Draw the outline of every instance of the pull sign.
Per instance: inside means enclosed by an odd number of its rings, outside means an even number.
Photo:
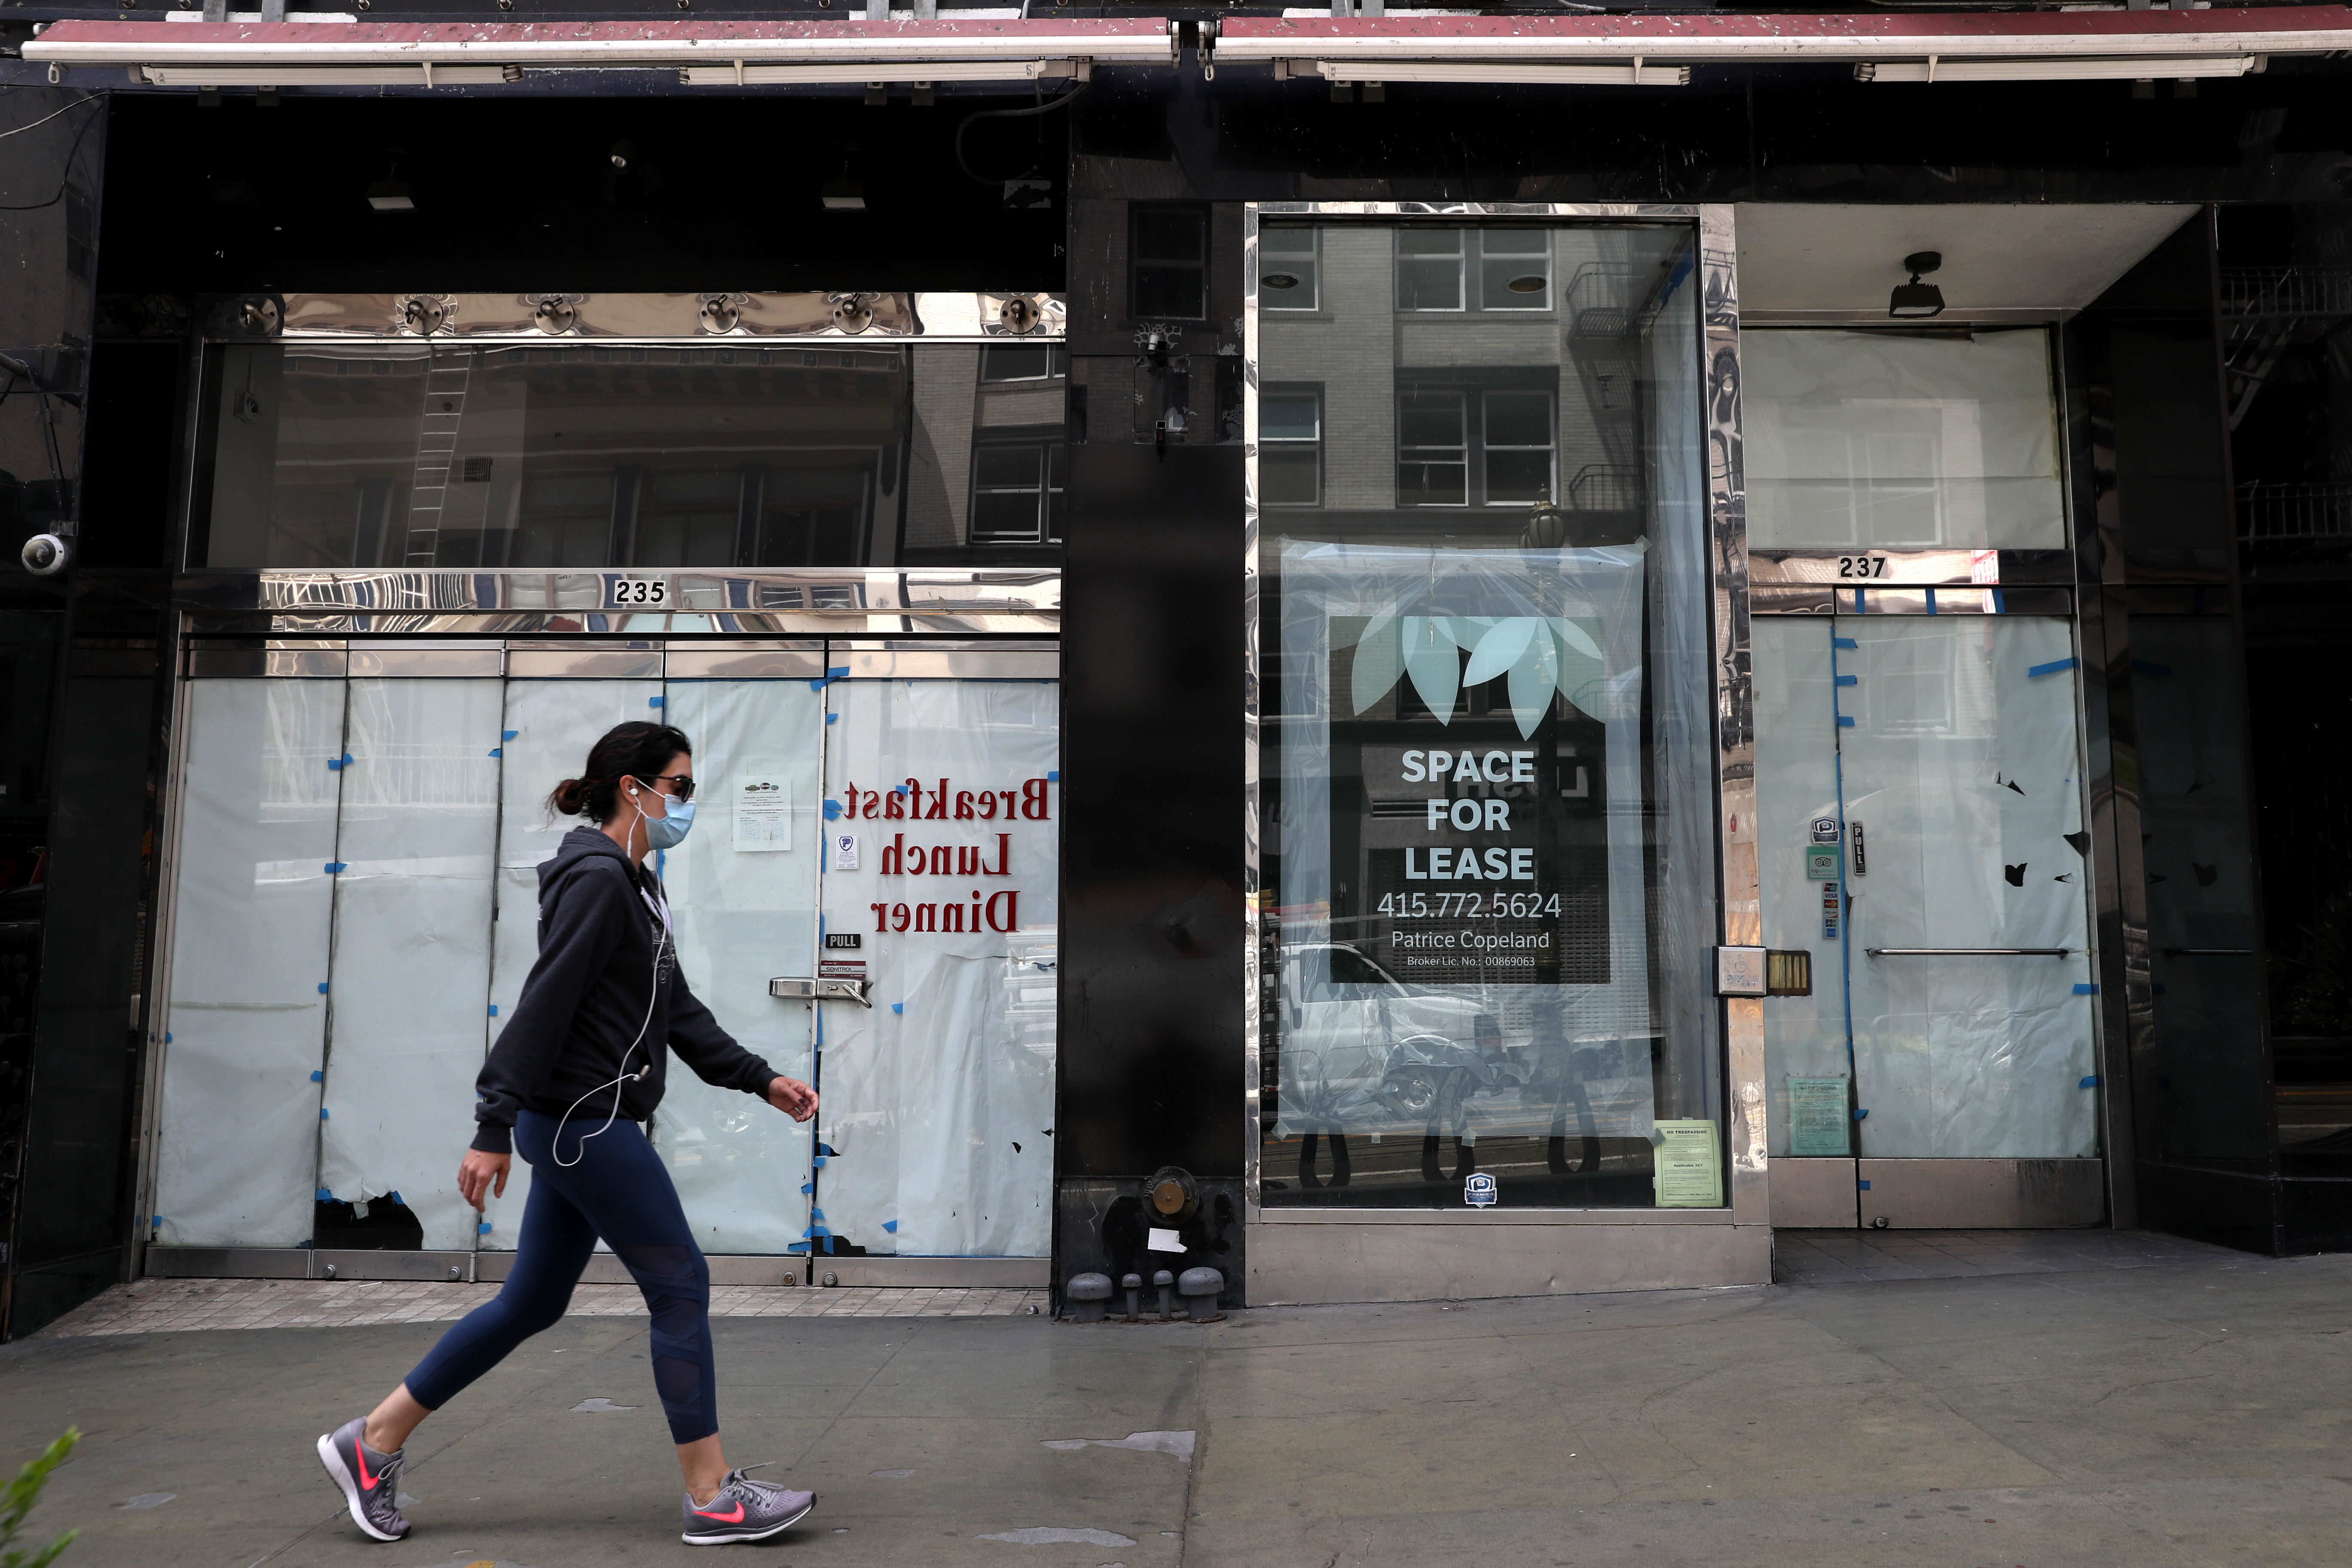
[[[1852,872],[1856,877],[1866,875],[1866,861],[1864,824],[1859,820],[1854,820],[1850,825]]]
[[[829,950],[862,950],[862,934],[855,932],[832,932],[825,935],[824,946]]]

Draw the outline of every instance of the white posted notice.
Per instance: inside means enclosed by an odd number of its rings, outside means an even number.
[[[733,782],[732,847],[736,851],[781,852],[792,849],[793,794],[788,763],[759,763],[738,773]]]

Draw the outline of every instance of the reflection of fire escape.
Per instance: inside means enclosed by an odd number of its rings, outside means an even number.
[[[2277,543],[2296,542],[2352,541],[2352,483],[2267,483],[2250,480],[2238,488],[2237,514],[2240,537],[2248,542]]]
[[[2286,351],[2320,341],[2352,318],[2352,268],[2223,268],[2220,280],[2220,310],[2224,328],[2229,425],[2233,430],[2239,426],[2271,372]]]
[[[1643,498],[1640,458],[1637,390],[1648,292],[1654,280],[1654,269],[1627,263],[1594,261],[1581,265],[1573,276],[1565,295],[1570,316],[1566,348],[1585,391],[1586,402],[1605,460],[1582,464],[1566,485],[1566,509],[1571,512],[1616,514],[1638,533]]]

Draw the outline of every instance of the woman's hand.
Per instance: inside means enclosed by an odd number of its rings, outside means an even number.
[[[504,1153],[493,1153],[469,1149],[464,1156],[458,1173],[458,1185],[465,1201],[478,1211],[483,1210],[485,1191],[496,1196],[503,1197],[510,1170],[511,1155]]]
[[[772,1104],[798,1122],[805,1122],[814,1116],[818,1107],[818,1094],[807,1084],[787,1077],[778,1076],[772,1080],[766,1097]]]

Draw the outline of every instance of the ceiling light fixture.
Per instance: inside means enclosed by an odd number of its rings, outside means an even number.
[[[1265,288],[1279,291],[1285,291],[1297,288],[1301,280],[1297,275],[1284,272],[1274,272],[1263,275],[1261,281]]]
[[[1938,286],[1921,282],[1922,276],[1940,269],[1942,258],[1939,252],[1924,251],[1906,256],[1902,266],[1910,275],[1908,281],[1895,287],[1890,295],[1889,316],[1897,320],[1931,318],[1940,314],[1947,306]]]
[[[1548,287],[1548,279],[1539,273],[1510,279],[1506,287],[1512,292],[1521,294],[1538,294],[1545,292]]]

